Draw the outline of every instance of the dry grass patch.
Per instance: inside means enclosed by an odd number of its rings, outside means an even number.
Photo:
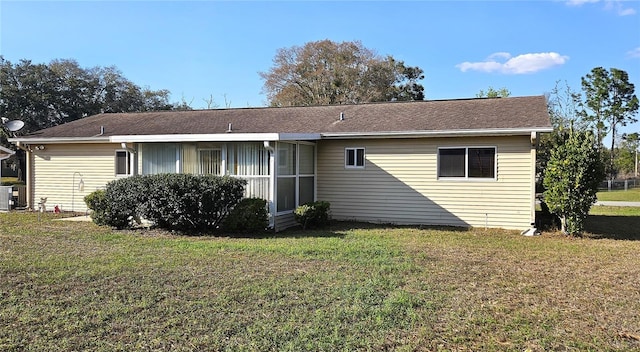
[[[640,280],[640,241],[601,239],[573,239],[553,234],[532,238],[505,231],[400,228],[339,224],[326,231],[292,231],[270,238],[179,237],[164,233],[116,232],[87,223],[57,222],[45,217],[40,224],[34,214],[0,214],[0,321],[0,350],[234,350],[256,351],[273,350],[493,350],[497,351],[590,350],[640,350]]]

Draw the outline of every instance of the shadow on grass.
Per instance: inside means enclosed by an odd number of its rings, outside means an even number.
[[[597,215],[589,215],[585,222],[585,232],[584,237],[594,239],[634,240],[640,240],[640,216]],[[536,212],[536,222],[539,229],[544,232],[552,232],[559,231],[560,227],[560,221],[556,216],[542,212]]]
[[[585,231],[588,233],[586,237],[597,239],[633,240],[640,240],[640,217],[634,216],[619,216],[597,215],[590,215],[587,219],[585,225]]]
[[[342,238],[346,236],[346,232],[354,230],[361,230],[382,229],[391,228],[396,229],[400,228],[413,229],[422,229],[437,230],[453,232],[465,232],[470,230],[464,227],[444,226],[410,225],[383,224],[348,221],[332,221],[330,225],[323,228],[314,228],[303,230],[301,226],[292,227],[280,232],[267,232],[259,234],[223,234],[223,236],[228,236],[234,238],[254,238],[258,239],[271,238],[329,238],[331,237]]]

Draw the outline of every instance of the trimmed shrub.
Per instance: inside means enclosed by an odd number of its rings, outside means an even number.
[[[217,228],[228,214],[230,209],[242,199],[246,180],[224,176],[177,174],[159,174],[148,177],[148,194],[146,202],[142,203],[142,216],[164,229],[181,232],[204,232]]]
[[[156,175],[134,176],[115,180],[107,184],[104,191],[97,191],[87,196],[85,200],[89,208],[93,210],[91,215],[94,222],[100,225],[107,225],[118,229],[129,228],[142,217],[150,221],[158,227],[179,232],[202,232],[216,229],[232,207],[242,199],[246,181],[241,179],[207,175],[203,176],[184,174],[158,174]]]
[[[108,225],[107,220],[106,212],[104,210],[106,203],[105,204],[106,190],[97,190],[83,197],[88,209],[92,210],[90,215],[94,222],[99,225]]]
[[[226,231],[233,233],[242,233],[246,234],[251,233],[263,233],[268,226],[268,213],[266,207],[266,200],[259,198],[245,198],[240,201],[231,211],[224,221],[222,228]]]
[[[148,193],[148,177],[144,176],[133,176],[126,178],[119,179],[109,182],[103,191],[99,190],[92,193],[85,197],[85,202],[89,209],[93,210],[91,216],[95,223],[99,225],[107,225],[118,229],[122,229],[131,227],[133,221],[139,219],[142,213],[141,205],[145,203]]]
[[[330,203],[325,201],[317,201],[302,205],[296,208],[294,212],[295,220],[305,229],[309,227],[323,227],[329,224],[330,220]]]

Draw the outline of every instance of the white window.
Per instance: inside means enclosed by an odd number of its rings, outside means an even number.
[[[480,179],[496,179],[496,147],[457,147],[453,148],[438,148],[438,178]]]
[[[129,176],[133,174],[133,159],[132,155],[129,151],[123,150],[117,150],[115,157],[115,172],[116,176]]]
[[[345,148],[345,168],[365,168],[365,148]]]

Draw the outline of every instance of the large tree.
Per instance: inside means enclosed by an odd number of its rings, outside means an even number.
[[[169,90],[152,90],[140,87],[124,77],[116,67],[106,67],[82,68],[75,60],[54,60],[47,64],[36,64],[26,59],[14,64],[0,56],[0,116],[25,121],[25,127],[21,132],[26,133],[79,119],[89,115],[105,112],[129,112],[174,109],[173,105],[169,103]]]
[[[481,90],[476,95],[477,98],[505,98],[511,96],[511,92],[505,87],[503,87],[497,90],[495,89],[491,86],[490,85],[487,91]]]
[[[564,143],[565,138],[564,131],[571,129],[581,131],[587,131],[588,127],[578,112],[580,103],[580,94],[575,92],[566,81],[562,84],[558,80],[554,87],[547,96],[547,107],[554,130],[552,133],[544,134],[541,135],[537,150],[536,167],[536,172],[539,179],[538,187],[543,188],[542,182],[546,169],[547,163],[551,156],[551,151],[558,145]]]
[[[267,95],[271,106],[296,106],[341,104],[401,100],[424,100],[424,88],[418,81],[424,79],[423,70],[418,67],[406,66],[403,61],[398,61],[391,56],[381,57],[371,50],[364,47],[359,41],[338,43],[328,40],[308,42],[303,46],[295,46],[278,50],[273,60],[273,67],[266,72],[259,73],[264,82],[263,90]]]
[[[603,138],[610,132],[611,136],[611,145],[609,163],[610,177],[613,178],[615,171],[614,165],[615,155],[615,144],[618,128],[637,121],[635,115],[639,107],[639,102],[635,92],[635,87],[629,80],[627,72],[623,70],[612,68],[608,71],[601,67],[596,67],[582,79],[582,86],[585,96],[584,108],[581,113],[586,120],[592,123],[596,130],[598,146],[602,147]]]
[[[628,175],[638,176],[638,149],[640,146],[640,134],[637,132],[627,134],[623,134],[622,139],[618,145],[616,153],[617,156],[615,161],[617,170]]]

